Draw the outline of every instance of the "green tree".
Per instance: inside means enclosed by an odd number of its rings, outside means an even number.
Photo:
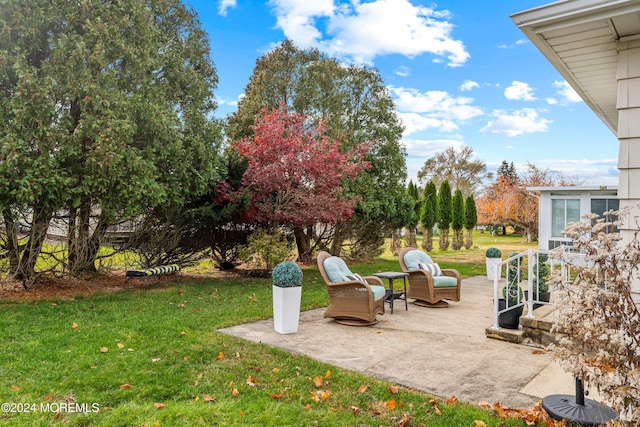
[[[405,224],[406,230],[406,245],[410,247],[415,247],[417,243],[416,240],[416,229],[420,221],[421,205],[419,190],[417,186],[410,179],[407,189],[407,194],[413,202],[414,209],[409,212],[408,222]]]
[[[503,177],[507,179],[510,184],[517,183],[519,179],[513,162],[509,163],[504,159],[501,164],[497,170],[498,177]]]
[[[0,186],[2,216],[9,231],[7,241],[11,262],[11,275],[29,280],[35,274],[35,263],[51,220],[55,217],[57,226],[65,229],[68,239],[66,268],[73,274],[95,270],[95,261],[108,227],[160,205],[180,204],[191,194],[202,192],[217,178],[216,155],[221,138],[220,125],[209,118],[216,107],[212,91],[217,83],[217,75],[211,59],[207,36],[194,13],[179,0],[108,2],[89,0],[82,2],[3,0],[1,6],[0,35],[0,181],[10,182]],[[19,240],[13,232],[17,214],[27,221],[27,237]]]
[[[433,229],[437,222],[437,190],[434,182],[430,180],[424,188],[421,206],[421,213],[420,220],[423,230],[423,235],[422,248],[428,252],[433,249]]]
[[[460,189],[464,195],[474,194],[484,179],[491,178],[492,173],[487,173],[486,165],[483,161],[473,158],[474,153],[471,147],[465,146],[458,149],[454,147],[450,147],[441,152],[436,153],[435,156],[427,160],[417,175],[420,183],[426,180],[433,180],[437,188],[445,181],[449,181],[450,185],[453,189]]]
[[[452,197],[451,188],[448,181],[443,181],[439,187],[437,201],[438,225],[440,238],[439,239],[439,250],[447,250],[450,244],[449,239],[449,231],[452,220]]]
[[[473,246],[472,233],[473,230],[477,224],[478,220],[477,211],[473,195],[468,195],[465,200],[465,217],[464,226],[466,234],[465,241],[464,245],[466,249],[470,249]]]
[[[310,126],[316,126],[322,121],[325,125],[325,135],[341,141],[343,150],[349,150],[364,144],[371,144],[364,158],[371,166],[369,170],[344,183],[347,195],[359,199],[353,216],[338,224],[316,245],[327,246],[333,254],[341,254],[345,241],[349,241],[352,256],[367,257],[377,255],[384,244],[384,239],[399,222],[403,222],[410,204],[405,191],[406,170],[405,153],[400,143],[403,128],[395,112],[393,101],[377,70],[364,66],[346,66],[314,49],[300,50],[288,39],[258,59],[237,111],[228,118],[228,135],[231,140],[239,140],[251,135],[256,119],[264,108],[271,110],[284,104],[288,111],[308,116]]]
[[[455,190],[452,202],[452,221],[451,226],[454,232],[454,237],[452,243],[452,247],[455,251],[461,249],[464,243],[463,234],[463,229],[465,221],[464,200],[461,189]]]

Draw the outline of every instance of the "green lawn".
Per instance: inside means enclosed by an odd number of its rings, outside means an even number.
[[[143,426],[204,425],[271,425],[376,426],[403,425],[455,426],[474,426],[477,419],[490,426],[525,425],[523,421],[501,419],[478,407],[459,403],[451,404],[431,396],[358,374],[267,346],[248,342],[216,332],[220,328],[271,317],[271,287],[269,279],[180,279],[172,284],[152,287],[149,291],[137,290],[65,299],[13,302],[0,302],[0,328],[3,346],[0,356],[0,402],[14,404],[0,411],[2,425]],[[303,310],[327,305],[326,289],[316,267],[304,268]],[[459,266],[465,275],[482,274],[484,267],[475,260],[484,250],[479,248],[467,252],[471,262],[450,261],[464,253],[432,253],[444,267]],[[398,269],[397,261],[388,253],[373,263],[349,263],[353,270],[359,273]],[[90,411],[86,413],[69,413],[69,408]],[[27,409],[32,412],[9,412]]]

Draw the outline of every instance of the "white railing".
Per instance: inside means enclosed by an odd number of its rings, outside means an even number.
[[[528,251],[519,253],[510,257],[495,265],[496,272],[494,276],[494,286],[493,329],[500,329],[499,322],[499,315],[509,310],[526,304],[527,308],[527,312],[526,317],[533,318],[534,305],[552,304],[548,298],[541,298],[541,293],[537,287],[534,292],[534,278],[539,277],[539,271],[541,264],[539,261],[540,255],[547,255],[547,260],[543,262],[549,267],[548,280],[550,275],[554,272],[559,271],[562,276],[563,281],[570,280],[571,267],[575,262],[565,262],[564,259],[568,256],[581,258],[581,254],[565,252],[560,260],[549,256],[550,251],[529,249]],[[527,296],[525,301],[520,298],[521,292],[518,293],[517,303],[510,305],[507,301],[505,309],[500,309],[498,300],[502,298],[502,288],[515,280],[516,285],[522,288],[522,275],[524,271],[523,266],[525,259],[527,262],[527,275],[526,284]],[[504,265],[506,272],[506,283],[502,284],[500,280],[501,275],[496,273],[501,270]],[[510,264],[518,269],[514,271],[517,276],[513,278],[513,273],[509,271]]]

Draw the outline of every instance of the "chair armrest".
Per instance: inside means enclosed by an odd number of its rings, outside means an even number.
[[[442,272],[444,276],[446,276],[455,277],[460,283],[461,279],[461,276],[459,272],[457,270],[453,269],[443,269]]]
[[[383,281],[379,278],[375,276],[367,276],[363,278],[366,280],[367,280],[368,284],[373,285],[383,286],[384,288],[384,284]]]

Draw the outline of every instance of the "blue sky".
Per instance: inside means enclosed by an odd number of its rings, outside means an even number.
[[[254,68],[256,59],[287,37],[301,48],[314,47],[346,63],[365,63],[378,68],[396,104],[397,112],[406,128],[402,141],[407,150],[408,178],[416,180],[416,175],[427,159],[450,146],[471,146],[477,159],[484,161],[491,172],[504,160],[514,163],[519,174],[525,173],[527,161],[540,168],[553,170],[590,185],[618,185],[617,159],[618,142],[615,136],[577,96],[560,75],[515,25],[508,15],[551,2],[543,0],[518,0],[481,2],[470,0],[451,0],[439,3],[417,0],[184,0],[196,10],[210,38],[213,60],[217,67],[219,83],[216,93],[219,105],[218,114],[223,117],[234,111]]]

